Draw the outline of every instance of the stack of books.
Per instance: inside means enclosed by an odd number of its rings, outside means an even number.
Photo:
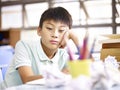
[[[107,35],[102,35],[108,38],[104,40],[101,40],[100,43],[102,43],[102,46],[100,54],[100,59],[103,60],[109,55],[111,56],[115,56],[115,57],[119,63],[120,61],[120,34],[111,34]]]

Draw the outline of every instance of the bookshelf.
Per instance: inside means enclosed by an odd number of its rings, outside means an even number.
[[[15,47],[16,42],[19,40],[20,40],[20,29],[12,28],[11,29],[5,30],[0,30],[0,46],[5,45],[10,45],[14,47]]]

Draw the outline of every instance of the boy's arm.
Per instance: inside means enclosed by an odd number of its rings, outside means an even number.
[[[70,31],[69,34],[69,39],[71,39],[73,41],[76,46],[80,46],[79,39],[74,32]]]
[[[43,78],[43,76],[41,75],[34,75],[34,74],[30,66],[22,66],[18,68],[18,71],[20,75],[22,82],[24,83],[34,80]]]
[[[60,48],[64,48],[67,44],[68,40],[71,39],[76,46],[80,47],[79,39],[74,32],[70,31],[66,34],[65,34],[64,38],[61,44],[60,43]]]

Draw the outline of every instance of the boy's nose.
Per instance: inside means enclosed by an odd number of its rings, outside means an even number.
[[[57,32],[59,31],[54,31],[52,35],[52,37],[57,38],[58,38],[59,33]]]
[[[56,38],[58,37],[54,35],[51,37]]]

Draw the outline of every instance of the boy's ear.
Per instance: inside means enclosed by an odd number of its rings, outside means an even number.
[[[42,28],[38,27],[37,32],[38,36],[41,36],[41,29]]]

